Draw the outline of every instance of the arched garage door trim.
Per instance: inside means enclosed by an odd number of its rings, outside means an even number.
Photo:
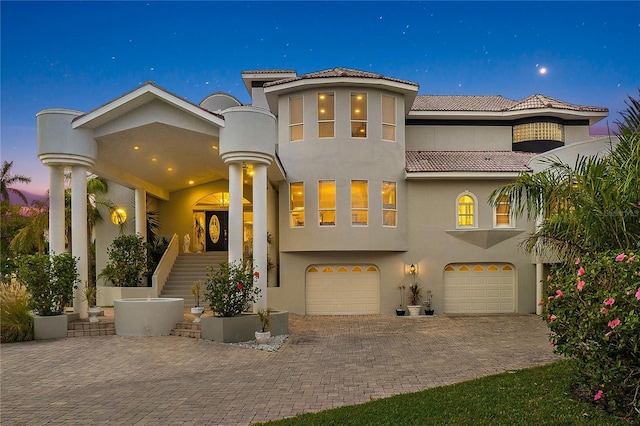
[[[316,264],[308,267],[306,271],[306,313],[310,315],[343,315],[376,314],[380,313],[380,273],[378,268],[371,264]]]
[[[449,313],[512,313],[516,311],[517,292],[515,266],[509,263],[453,263],[446,266],[443,273],[444,279],[444,312]]]

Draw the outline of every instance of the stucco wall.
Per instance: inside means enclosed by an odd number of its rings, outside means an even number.
[[[511,150],[512,142],[512,126],[448,126],[436,125],[432,126],[416,125],[406,126],[406,151],[428,150],[447,151],[469,150],[474,151],[490,150],[507,151]]]

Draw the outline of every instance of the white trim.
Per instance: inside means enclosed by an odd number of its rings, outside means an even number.
[[[350,222],[351,227],[368,227],[370,222],[370,214],[369,216],[370,209],[369,180],[365,179],[350,179],[350,184],[349,189],[350,199],[349,212],[351,217]],[[367,208],[353,208],[353,181],[366,182],[367,196]],[[360,211],[367,211],[367,221],[366,225],[358,224],[353,224],[353,210]]]
[[[511,229],[516,227],[516,219],[511,208],[510,203],[503,203],[509,205],[509,220],[508,224],[498,224],[497,221],[497,206],[493,206],[493,228],[498,229]]]
[[[304,228],[306,224],[307,220],[306,213],[306,206],[305,181],[297,181],[293,182],[288,182],[288,190],[289,194],[288,199],[288,224],[290,229],[297,229]],[[304,216],[304,223],[300,226],[292,226],[292,214],[295,210],[291,210],[291,202],[292,198],[291,193],[291,184],[302,184],[302,212]]]
[[[398,117],[397,116],[397,96],[391,96],[382,94],[380,99],[381,111],[380,118],[381,116],[381,139],[384,141],[397,142]],[[384,121],[384,98],[389,98],[393,100],[394,108],[393,113],[395,121],[394,123],[388,123]],[[386,126],[393,127],[394,131],[394,139],[384,139],[384,127]]]
[[[316,111],[317,121],[316,119],[317,125],[317,138],[325,140],[330,139],[336,139],[336,95],[335,91],[317,91],[316,94]],[[333,119],[329,120],[321,120],[319,115],[320,113],[318,105],[319,97],[320,94],[331,95],[333,96]],[[320,123],[333,123],[333,136],[320,136]]]
[[[317,226],[320,228],[328,228],[337,226],[337,185],[335,179],[319,179],[317,189],[317,195],[318,217]],[[320,207],[320,182],[333,182],[334,186],[334,200],[333,198],[334,205],[333,209],[325,208]],[[334,221],[333,225],[322,225],[320,222],[320,215],[321,211],[334,211]]]
[[[120,116],[124,113],[131,111],[149,102],[154,99],[160,99],[182,110],[217,126],[224,127],[224,120],[221,118],[199,107],[181,99],[151,84],[145,84],[139,88],[84,115],[79,117],[72,122],[72,128],[95,128],[107,122]]]
[[[397,181],[391,181],[381,180],[381,189],[385,188],[384,187],[385,183],[394,183],[395,201],[395,208],[391,209],[389,208],[385,209],[384,204],[384,197],[381,198],[382,216],[382,224],[383,228],[397,228],[398,216],[398,201],[397,203],[398,195],[398,188]],[[391,212],[395,212],[395,225],[385,225],[384,220],[385,222],[385,212]]]
[[[289,142],[297,142],[304,141],[304,98],[303,94],[298,96],[292,96],[288,97],[288,109],[289,117],[288,115],[289,120],[288,127],[288,138]],[[302,121],[294,123],[292,123],[292,101],[300,98],[301,104]],[[293,139],[291,131],[293,127],[298,127],[296,126],[300,126],[302,130],[302,137],[299,139]]]
[[[368,118],[369,116],[369,97],[367,91],[349,91],[349,135],[350,139],[365,140],[369,138],[369,131],[370,131]],[[354,120],[352,117],[352,110],[353,106],[352,101],[352,97],[355,95],[359,95],[362,94],[365,96],[366,112],[366,116],[364,120]],[[365,136],[361,137],[353,136],[352,129],[353,123],[365,123]]]

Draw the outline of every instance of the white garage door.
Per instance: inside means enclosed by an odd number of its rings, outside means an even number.
[[[444,271],[444,309],[446,313],[515,313],[515,269],[511,264],[497,263],[481,263],[479,264],[449,264]]]
[[[308,268],[306,274],[306,313],[312,315],[342,315],[365,314],[380,314],[380,297],[379,272],[378,268],[372,265],[315,265]]]

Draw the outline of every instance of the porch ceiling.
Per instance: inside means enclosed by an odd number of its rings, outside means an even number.
[[[98,156],[94,169],[94,173],[129,187],[142,187],[148,192],[166,200],[170,192],[228,177],[228,169],[218,154],[219,137],[160,123],[152,123],[97,137],[98,147]]]

